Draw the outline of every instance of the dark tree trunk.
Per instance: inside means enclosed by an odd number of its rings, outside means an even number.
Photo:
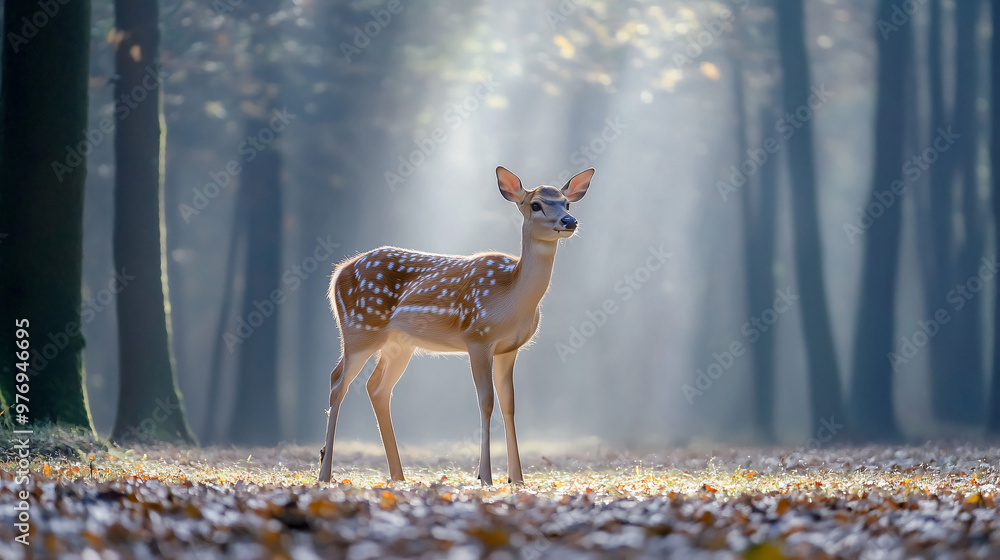
[[[899,258],[899,245],[902,216],[902,200],[888,204],[883,215],[873,221],[866,235],[862,266],[861,293],[856,324],[851,388],[852,426],[858,436],[876,440],[894,440],[900,437],[895,418],[893,403],[893,365],[888,357],[894,352],[895,289]],[[877,40],[879,56],[875,126],[875,157],[871,199],[901,179],[906,127],[904,99],[907,91],[912,43],[911,26],[902,26],[889,40]],[[889,21],[894,4],[892,0],[881,0],[879,7],[879,17]]]
[[[93,431],[84,379],[81,326],[82,230],[86,155],[102,133],[81,134],[88,129],[87,108],[91,2],[80,0],[58,5],[59,12],[40,21],[45,14],[34,0],[8,0],[4,6],[2,69],[3,78],[0,93],[0,234],[0,346],[0,382],[6,402],[11,405],[15,382],[21,386],[26,379],[15,377],[21,371],[15,364],[16,320],[27,320],[29,348],[27,420],[32,423],[52,422]]]
[[[751,313],[755,316],[772,305],[775,295],[774,266],[778,173],[780,168],[776,163],[762,168],[758,180],[747,185],[743,195],[750,200],[744,200],[745,210],[744,219],[750,221],[745,249],[747,253],[746,265],[748,269],[747,287]],[[754,371],[756,397],[755,422],[767,441],[774,441],[775,377],[775,328],[760,332],[759,340],[753,344],[751,353]],[[763,127],[769,127],[776,119],[774,110],[766,109],[761,112],[760,119]]]
[[[238,444],[273,445],[280,440],[280,428],[277,393],[278,389],[277,373],[279,310],[286,296],[273,296],[281,286],[281,251],[282,205],[280,185],[281,160],[277,147],[272,145],[258,152],[241,175],[241,196],[245,197],[246,211],[246,246],[245,289],[236,334],[243,342],[238,345],[239,359],[235,405],[229,431],[231,441]],[[263,130],[270,130],[268,119],[247,119],[246,134],[255,137]]]
[[[821,426],[821,421],[835,421],[843,416],[843,408],[841,384],[826,295],[823,267],[823,256],[817,211],[815,171],[811,119],[803,119],[791,138],[786,141],[794,235],[794,249],[797,283],[800,294],[801,313],[808,359],[813,433]],[[782,71],[783,106],[786,114],[795,114],[802,107],[809,108],[812,83],[804,37],[805,24],[802,0],[784,0],[775,3],[778,19],[780,60]]]
[[[779,167],[775,162],[763,166],[760,174],[749,179],[740,194],[744,248],[744,267],[746,279],[748,313],[754,316],[772,304],[774,288],[773,270],[777,172]],[[767,329],[750,347],[753,369],[754,399],[754,425],[763,442],[775,442],[774,412],[775,408],[774,329]],[[749,148],[747,108],[742,52],[734,52],[732,56],[734,64],[734,93],[737,139],[740,154],[746,154]],[[761,112],[761,130],[768,131],[775,119],[774,112],[768,109]]]
[[[992,27],[995,31],[991,39],[990,96],[990,157],[992,196],[992,208],[995,227],[994,232],[995,247],[1000,251],[1000,105],[1000,32],[1000,0],[994,0],[991,4],[991,15]],[[994,436],[1000,435],[1000,282],[995,279],[993,285],[996,293],[993,332],[993,358],[989,413],[987,425],[987,432]]]
[[[222,298],[215,336],[216,343],[213,348],[209,371],[210,378],[207,400],[209,406],[203,431],[209,442],[219,443],[226,438],[227,418],[223,415],[228,411],[223,404],[224,384],[226,371],[224,364],[226,354],[233,355],[236,351],[239,338],[231,333],[227,337],[227,327],[230,323],[231,311],[237,296],[236,274],[241,244],[245,243],[246,219],[245,211],[246,201],[242,188],[236,195],[224,273]]]
[[[919,192],[916,198],[921,227],[917,227],[923,249],[918,252],[921,262],[923,280],[925,315],[930,317],[943,307],[953,272],[952,249],[952,173],[953,151],[942,152],[937,161],[928,169],[926,189]],[[941,0],[931,0],[928,39],[928,87],[930,94],[930,137],[926,145],[938,134],[937,129],[952,123],[944,102],[944,78],[942,66],[943,54]],[[952,382],[952,349],[954,345],[954,330],[949,328],[941,331],[929,341],[930,379],[932,408],[935,418],[944,419],[950,415],[948,403],[957,401],[956,393],[962,389]]]
[[[176,382],[172,352],[168,289],[165,283],[165,241],[163,203],[163,153],[165,129],[161,116],[161,87],[158,56],[159,43],[158,2],[154,0],[115,0],[116,27],[120,38],[115,54],[117,78],[115,89],[117,127],[115,138],[116,173],[114,198],[115,216],[113,247],[116,270],[129,279],[129,284],[117,294],[120,377],[118,407],[111,438],[116,440],[153,439],[179,443],[194,443],[195,439],[188,425],[182,399]]]
[[[955,132],[961,136],[950,149],[955,157],[953,171],[957,179],[955,186],[960,188],[961,227],[955,252],[955,268],[949,290],[977,275],[985,247],[981,210],[982,202],[979,196],[976,175],[979,127],[976,116],[976,106],[978,95],[978,60],[976,40],[976,27],[982,4],[977,0],[964,0],[956,3],[955,119]],[[953,317],[953,323],[947,331],[945,340],[949,343],[949,364],[939,364],[946,369],[946,373],[939,373],[939,377],[948,376],[947,386],[941,387],[940,400],[941,419],[966,424],[981,424],[984,419],[984,392],[982,344],[982,298],[976,293],[969,291],[967,296],[959,293],[965,303],[961,310],[953,300],[938,303],[946,306]]]

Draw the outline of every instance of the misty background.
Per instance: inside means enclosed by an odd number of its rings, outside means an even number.
[[[497,191],[494,169],[503,164],[529,187],[556,185],[588,166],[597,170],[588,196],[572,210],[582,229],[560,247],[539,333],[516,367],[517,423],[523,441],[635,446],[771,441],[756,423],[754,352],[767,337],[753,339],[754,321],[766,321],[773,345],[773,442],[805,446],[822,420],[810,404],[801,284],[796,271],[790,150],[806,134],[784,117],[779,18],[772,2],[411,2],[163,1],[160,14],[163,116],[167,126],[164,199],[170,305],[176,373],[192,428],[202,443],[227,443],[243,412],[278,424],[278,439],[319,445],[325,429],[330,372],[339,357],[338,332],[324,295],[333,266],[345,257],[385,244],[460,255],[493,249],[518,254],[520,217]],[[867,231],[859,214],[872,202],[880,45],[912,34],[904,99],[907,124],[901,144],[905,159],[922,153],[955,118],[933,123],[931,97],[940,88],[947,114],[967,105],[980,129],[962,130],[958,147],[974,159],[974,186],[955,178],[955,200],[971,190],[973,205],[955,204],[948,222],[979,236],[982,258],[996,254],[987,214],[991,179],[986,154],[991,30],[988,5],[980,1],[964,20],[959,1],[910,2],[901,25],[880,28],[877,2],[859,0],[806,1],[802,26],[809,67],[808,92],[824,92],[807,111],[813,145],[820,254],[840,387],[849,406]],[[902,435],[909,439],[979,435],[985,420],[993,335],[994,279],[960,311],[945,302],[946,291],[927,296],[926,229],[918,194],[930,188],[933,163],[890,205],[902,211],[895,292],[893,349],[942,307],[975,320],[942,325],[953,353],[980,352],[979,366],[959,381],[958,407],[972,409],[968,419],[934,410],[930,344],[893,370],[890,404]],[[84,223],[84,305],[93,299],[95,312],[84,316],[86,382],[94,425],[104,435],[113,425],[119,380],[115,304],[98,299],[116,273],[111,252],[114,158],[110,135],[89,154]],[[478,407],[466,357],[417,357],[395,389],[392,413],[402,446],[478,440]],[[115,116],[112,4],[93,0],[89,129]],[[744,188],[770,210],[774,257],[753,265],[773,280],[763,297],[749,302]],[[266,174],[280,197],[263,206],[279,212],[272,235],[259,236],[268,223],[237,203],[256,173],[226,171],[232,161],[245,168],[251,155],[271,159]],[[380,442],[364,385],[372,360],[352,387],[341,411],[338,441]],[[253,346],[273,355],[273,380],[247,379],[240,354]],[[255,282],[252,264],[276,254],[278,276]],[[240,327],[254,310],[273,310],[247,337]],[[978,230],[966,230],[968,207],[980,212]],[[940,58],[940,80],[930,79],[931,52]],[[284,291],[281,303],[265,305],[275,288]],[[718,378],[697,383],[714,363]],[[913,177],[894,163],[897,178]]]

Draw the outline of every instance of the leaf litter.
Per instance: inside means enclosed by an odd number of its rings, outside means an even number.
[[[28,486],[15,484],[16,462],[8,453],[0,464],[0,558],[346,558],[354,560],[385,558],[741,558],[766,560],[788,558],[1000,558],[1000,534],[993,527],[997,521],[1000,448],[942,443],[919,446],[880,446],[811,450],[779,448],[675,449],[653,454],[619,453],[524,457],[525,484],[482,487],[475,478],[472,455],[450,463],[432,454],[409,453],[406,483],[386,481],[382,457],[368,452],[338,453],[333,484],[317,484],[318,458],[315,449],[293,446],[265,449],[95,446],[74,456],[63,452],[33,458]],[[28,489],[31,519],[28,548],[15,542],[18,491]],[[502,468],[493,469],[496,480],[507,480]]]

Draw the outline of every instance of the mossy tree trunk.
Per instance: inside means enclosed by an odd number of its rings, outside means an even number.
[[[4,5],[2,69],[3,77],[0,98],[0,268],[0,377],[5,400],[10,404],[16,378],[15,353],[15,322],[27,318],[30,347],[27,419],[33,423],[51,422],[93,431],[84,379],[81,325],[82,240],[86,155],[99,138],[87,139],[88,81],[91,7],[89,0],[52,3],[50,14],[35,0],[7,0]]]
[[[172,352],[169,301],[165,279],[165,241],[163,203],[163,154],[165,131],[161,109],[162,71],[159,64],[158,2],[154,0],[116,0],[116,69],[119,77],[115,89],[116,123],[115,146],[116,168],[113,248],[116,271],[129,278],[129,284],[117,294],[120,370],[119,398],[112,438],[119,441],[154,439],[176,443],[194,443],[195,439],[188,425],[181,395],[176,382]]]

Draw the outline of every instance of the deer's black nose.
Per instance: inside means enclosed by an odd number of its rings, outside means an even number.
[[[571,230],[576,228],[578,224],[577,220],[573,217],[569,215],[565,215],[561,220],[562,225],[567,229]]]

